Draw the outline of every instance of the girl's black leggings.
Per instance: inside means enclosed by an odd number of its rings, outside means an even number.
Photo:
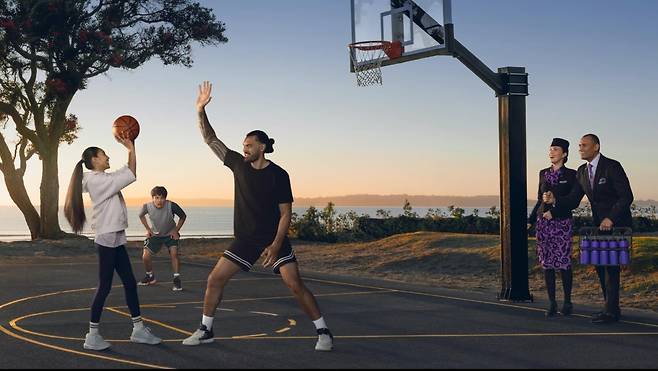
[[[99,260],[99,284],[91,308],[91,322],[99,324],[105,301],[111,290],[114,273],[115,269],[123,283],[127,304],[133,318],[141,315],[137,291],[137,283],[135,279],[127,252],[124,245],[114,248],[106,247],[96,244]]]

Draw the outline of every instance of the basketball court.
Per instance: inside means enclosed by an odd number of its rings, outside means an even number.
[[[0,279],[8,290],[0,290],[0,355],[5,368],[565,368],[654,368],[658,362],[658,314],[624,309],[622,322],[596,326],[588,319],[598,308],[581,307],[575,297],[575,314],[569,317],[544,318],[545,302],[519,303],[498,301],[495,294],[457,291],[396,282],[302,273],[307,284],[316,297],[335,339],[333,352],[315,352],[316,331],[278,276],[264,271],[238,274],[227,287],[215,320],[215,343],[189,348],[180,343],[197,328],[201,317],[205,284],[215,261],[184,261],[182,265],[183,292],[171,292],[169,259],[154,259],[159,285],[139,288],[143,320],[164,342],[156,347],[129,343],[131,323],[118,276],[103,312],[101,332],[113,347],[101,353],[81,349],[89,320],[89,308],[97,282],[97,261],[92,257],[69,262],[0,264]],[[352,0],[352,39],[349,62],[360,86],[383,84],[380,67],[440,55],[456,57],[495,90],[501,106],[501,161],[502,237],[504,268],[502,299],[527,300],[527,255],[525,159],[525,97],[528,93],[527,75],[524,68],[511,67],[492,72],[454,38],[450,0]],[[138,251],[131,251],[133,268],[139,279],[143,270]]]
[[[155,261],[160,283],[156,286],[139,288],[143,316],[148,326],[165,341],[157,347],[128,343],[131,326],[118,276],[103,315],[101,332],[113,346],[108,351],[96,352],[81,349],[88,324],[89,306],[95,291],[97,263],[92,259],[73,263],[1,265],[0,280],[13,290],[0,292],[0,321],[3,367],[92,368],[142,367],[155,368],[337,368],[568,367],[608,368],[655,367],[658,361],[658,315],[625,309],[622,323],[603,326],[590,324],[588,315],[597,308],[583,308],[576,303],[576,316],[546,320],[543,314],[545,303],[523,304],[500,303],[489,293],[466,293],[392,282],[304,273],[306,283],[315,294],[335,337],[335,351],[328,353],[314,352],[315,330],[278,277],[266,272],[241,273],[229,285],[215,321],[216,343],[195,347],[184,347],[180,342],[198,327],[206,278],[214,262],[184,262],[182,271],[184,292],[172,292],[168,278],[169,260],[162,258]],[[140,273],[141,265],[136,251],[132,251],[134,269]]]

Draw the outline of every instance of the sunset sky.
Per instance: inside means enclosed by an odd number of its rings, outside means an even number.
[[[138,181],[123,192],[127,198],[145,197],[154,185],[166,185],[172,198],[233,198],[232,175],[203,143],[197,127],[194,103],[198,84],[206,79],[214,83],[213,100],[206,110],[219,137],[231,148],[240,151],[245,133],[261,128],[277,141],[271,159],[290,172],[294,194],[299,197],[365,194],[497,195],[499,191],[497,102],[493,92],[455,58],[436,57],[384,68],[384,87],[357,88],[349,67],[347,44],[351,41],[349,0],[272,0],[204,1],[226,25],[229,43],[209,48],[194,48],[194,67],[164,67],[157,59],[132,72],[114,71],[90,81],[88,89],[77,93],[69,112],[78,116],[83,128],[76,143],[60,147],[60,204],[64,196],[71,172],[85,146],[98,146],[106,150],[114,169],[126,163],[126,151],[111,137],[111,122],[123,113],[135,116],[141,122],[141,134],[137,141]],[[528,196],[535,196],[538,170],[548,165],[547,153],[552,137],[559,136],[571,141],[570,167],[581,165],[576,146],[581,135],[592,132],[601,136],[603,153],[623,163],[637,199],[658,199],[658,26],[658,0],[601,1],[453,0],[453,14],[456,38],[490,67],[525,66],[530,76],[530,94],[527,101]],[[41,166],[36,158],[30,164],[25,180],[33,202],[37,204]],[[0,189],[0,205],[13,205],[3,185]]]

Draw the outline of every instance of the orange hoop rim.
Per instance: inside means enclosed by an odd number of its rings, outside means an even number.
[[[349,49],[357,49],[363,51],[384,50],[391,47],[393,43],[388,41],[378,40],[371,41],[362,41],[348,44]]]

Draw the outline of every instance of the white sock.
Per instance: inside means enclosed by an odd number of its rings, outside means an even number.
[[[151,277],[153,276],[153,272],[152,271],[150,272],[146,272],[146,274],[150,277]]]
[[[135,329],[140,329],[144,327],[143,321],[141,317],[141,316],[137,317],[132,318],[133,325]]]
[[[213,325],[214,317],[209,317],[205,315],[203,315],[202,319],[202,323],[209,331],[211,330]]]
[[[91,335],[99,335],[99,323],[96,323],[90,322],[89,333]]]
[[[325,322],[323,317],[321,317],[317,320],[313,321],[314,324],[317,330],[318,329],[328,328]]]
[[[181,275],[179,273],[175,273],[173,274],[174,278],[178,277]]]

